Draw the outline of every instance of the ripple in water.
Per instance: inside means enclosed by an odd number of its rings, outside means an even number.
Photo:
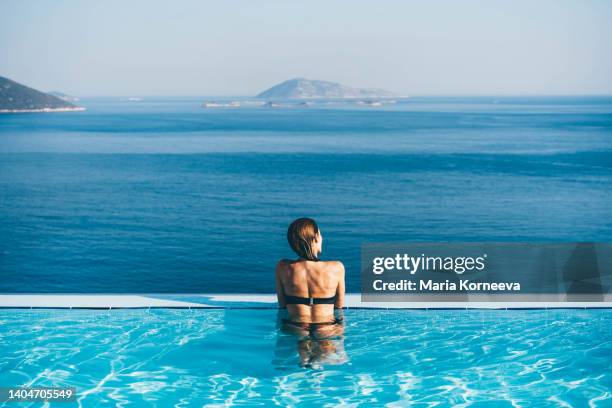
[[[1,385],[77,386],[80,406],[101,405],[182,407],[207,404],[227,404],[331,405],[368,404],[395,406],[467,405],[485,401],[501,406],[578,406],[610,406],[612,402],[612,310],[458,311],[346,311],[345,335],[323,340],[301,339],[278,330],[276,310],[150,310],[83,311],[33,310],[0,312],[0,381]],[[301,364],[304,352],[309,352],[315,363],[306,368]]]

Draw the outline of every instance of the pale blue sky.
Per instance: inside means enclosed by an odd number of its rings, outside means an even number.
[[[295,77],[331,80],[358,87],[378,87],[409,95],[556,94],[612,94],[612,1],[601,0],[457,1],[264,1],[242,0],[212,1],[192,0],[164,1],[142,0],[66,1],[0,0],[0,74],[43,90],[58,90],[81,96],[104,95],[245,95],[254,94],[280,81]]]

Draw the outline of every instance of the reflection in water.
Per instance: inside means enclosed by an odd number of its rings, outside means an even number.
[[[283,321],[287,316],[286,310],[280,308],[277,315],[277,327],[278,331],[273,363],[278,369],[289,369],[296,366],[296,357],[299,357],[298,365],[305,368],[320,369],[325,365],[340,365],[349,361],[348,356],[344,348],[344,322],[340,314],[340,322],[336,324],[324,325],[297,326]]]

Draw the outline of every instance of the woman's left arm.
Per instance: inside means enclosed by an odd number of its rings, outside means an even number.
[[[344,307],[345,291],[345,270],[344,265],[340,262],[338,262],[339,266],[338,275],[339,273],[338,280],[338,285],[336,293],[336,297],[335,308],[340,309]]]

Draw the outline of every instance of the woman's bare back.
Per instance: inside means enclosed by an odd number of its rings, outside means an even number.
[[[319,262],[300,260],[294,261],[288,260],[280,260],[276,268],[276,280],[278,300],[280,307],[286,307],[292,321],[308,323],[328,322],[334,320],[334,308],[342,308],[344,304],[344,266],[339,261]],[[315,304],[311,305],[301,304],[287,304],[286,300],[287,296],[292,297],[322,299],[336,297],[333,304]]]

